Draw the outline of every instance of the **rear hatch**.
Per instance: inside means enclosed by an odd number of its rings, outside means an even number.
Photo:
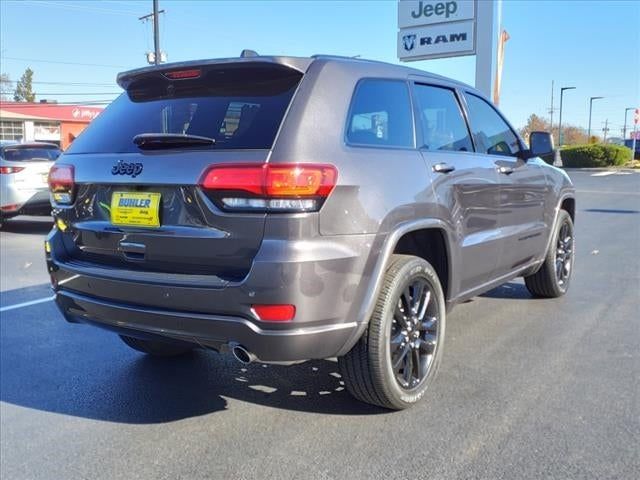
[[[204,174],[213,165],[243,163],[261,164],[266,161],[280,125],[303,74],[297,70],[277,63],[256,61],[144,70],[119,77],[127,91],[112,104],[78,137],[58,164],[72,166],[75,183],[75,199],[71,208],[60,205],[55,213],[66,222],[65,234],[74,241],[66,241],[68,260],[85,266],[128,271],[161,273],[211,275],[227,281],[239,280],[247,274],[262,241],[265,219],[265,213],[228,213],[220,209],[200,185]]]

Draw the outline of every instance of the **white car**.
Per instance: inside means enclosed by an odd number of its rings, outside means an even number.
[[[25,143],[3,142],[0,145],[0,227],[6,219],[18,215],[50,214],[51,209],[48,188],[48,176],[50,168],[61,152],[60,148],[54,144],[35,142],[37,143]]]

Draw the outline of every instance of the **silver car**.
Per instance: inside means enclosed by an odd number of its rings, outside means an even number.
[[[61,152],[57,145],[46,143],[24,143],[2,142],[0,146],[0,227],[7,218],[22,214],[32,215],[37,214],[49,215],[51,209],[50,204],[47,180],[50,168]]]

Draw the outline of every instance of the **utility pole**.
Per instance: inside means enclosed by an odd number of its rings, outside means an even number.
[[[635,109],[634,107],[630,107],[625,109],[624,123],[623,132],[623,140],[626,140],[627,122],[627,112],[630,111],[634,111]]]
[[[551,103],[549,111],[550,115],[550,132],[553,137],[553,123],[554,103],[554,80],[552,80],[551,91]]]
[[[563,97],[564,91],[567,90],[575,89],[577,87],[562,87],[561,89],[559,113],[558,138],[558,146],[561,147],[562,145],[562,117]]]
[[[603,143],[606,143],[607,138],[607,134],[610,129],[608,127],[608,119],[606,119],[604,128],[601,130],[604,132],[604,136]]]
[[[590,97],[589,117],[588,132],[588,140],[589,144],[591,140],[591,126],[592,110],[592,106],[593,100],[601,99],[605,98],[600,96],[598,97]]]
[[[154,51],[153,62],[156,66],[160,64],[162,60],[162,54],[160,49],[159,26],[159,14],[165,12],[165,10],[159,10],[158,0],[153,0],[153,12],[138,18],[142,21],[146,21],[151,18],[153,22]],[[149,63],[153,63],[150,60]]]

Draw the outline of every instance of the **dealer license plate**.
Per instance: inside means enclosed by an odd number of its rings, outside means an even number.
[[[111,221],[114,225],[152,227],[160,227],[159,213],[161,194],[149,192],[113,192],[110,211]]]

